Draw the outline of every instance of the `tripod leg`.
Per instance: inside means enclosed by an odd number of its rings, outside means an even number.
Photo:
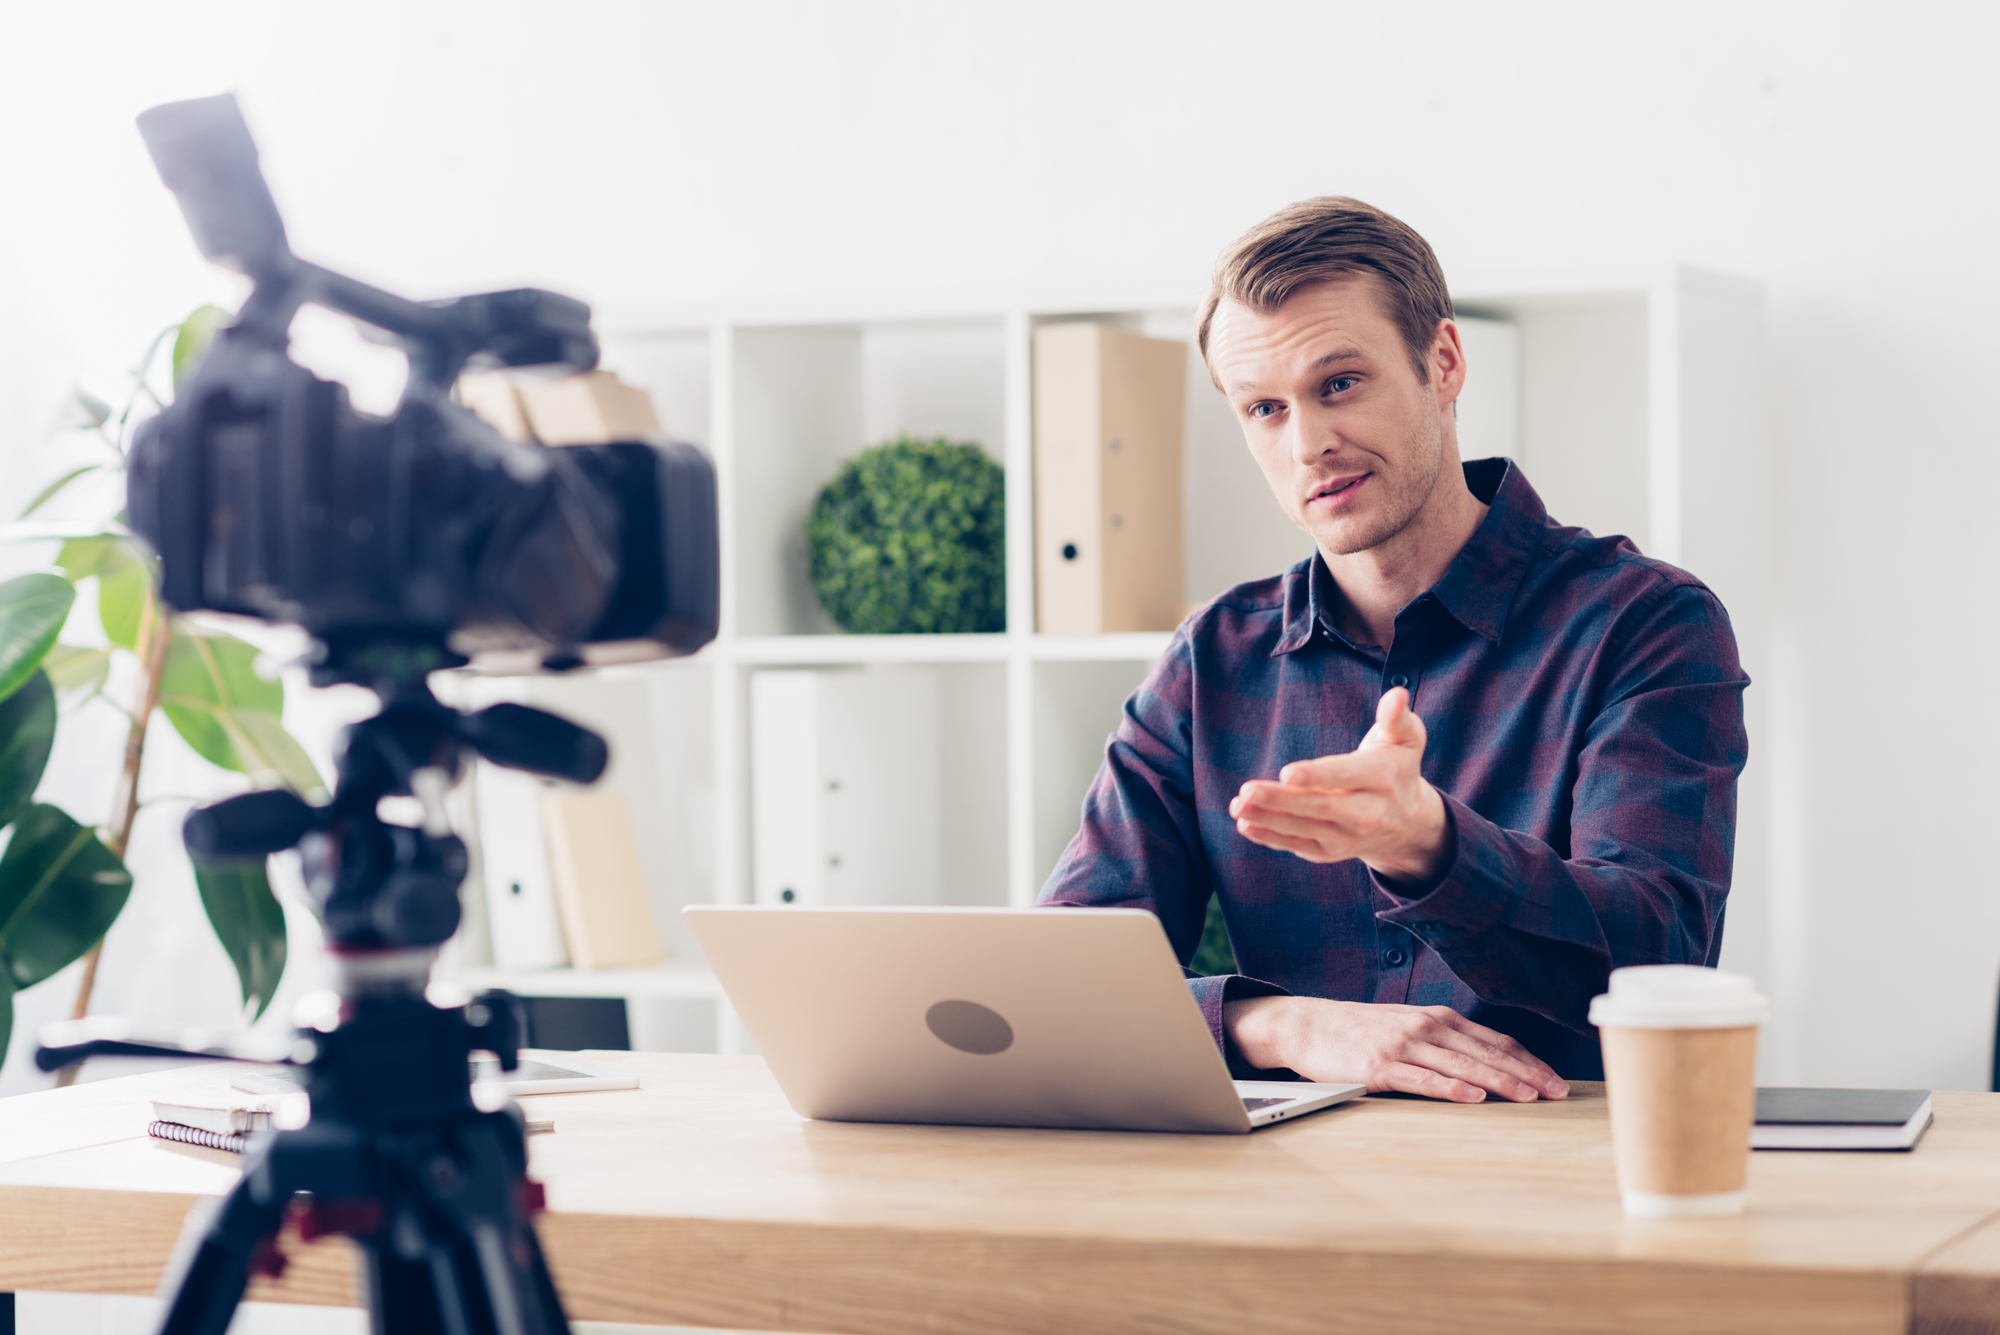
[[[473,1335],[457,1292],[440,1292],[438,1268],[430,1258],[409,1261],[398,1255],[388,1238],[372,1239],[366,1248],[365,1283],[367,1305],[371,1315],[371,1335]]]
[[[497,1229],[476,1229],[470,1240],[454,1231],[399,1250],[386,1239],[369,1247],[368,1280],[372,1335],[565,1335],[567,1328],[545,1267],[530,1275],[516,1272],[499,1246]],[[423,1260],[405,1259],[421,1245],[425,1253]]]
[[[560,1296],[539,1244],[538,1236],[530,1226],[523,1230],[529,1255],[522,1269],[526,1272],[525,1299],[536,1309],[525,1327],[536,1335],[566,1335],[569,1327]]]
[[[240,1182],[215,1206],[196,1212],[183,1235],[175,1260],[168,1265],[174,1294],[160,1329],[161,1335],[224,1335],[247,1287],[250,1264],[259,1246],[276,1237],[283,1219],[283,1203],[290,1193],[272,1192],[262,1164],[252,1164]]]

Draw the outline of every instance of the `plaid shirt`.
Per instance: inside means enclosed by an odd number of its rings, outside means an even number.
[[[1235,587],[1189,617],[1126,707],[1083,804],[1082,825],[1042,892],[1044,904],[1145,907],[1158,915],[1184,964],[1196,950],[1210,896],[1218,896],[1241,974],[1191,978],[1190,985],[1236,1076],[1253,1074],[1222,1033],[1224,1001],[1282,992],[1375,1003],[1441,1004],[1516,1038],[1566,1078],[1601,1078],[1601,1057],[1585,1009],[1615,966],[1716,961],[1731,870],[1737,777],[1747,758],[1740,692],[1747,686],[1724,607],[1694,576],[1642,555],[1629,541],[1555,523],[1520,470],[1502,459],[1465,464],[1470,489],[1492,508],[1436,586],[1400,611],[1390,652],[1352,643],[1335,624],[1336,586],[1316,555],[1277,577]],[[1323,866],[1253,844],[1237,832],[1226,806],[1247,779],[1273,779],[1287,762],[1354,750],[1370,726],[1382,693],[1406,685],[1429,733],[1422,773],[1441,793],[1457,836],[1454,861],[1429,888],[1390,887],[1357,859]]]

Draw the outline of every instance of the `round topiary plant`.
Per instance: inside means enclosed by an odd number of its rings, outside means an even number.
[[[850,458],[816,498],[805,527],[811,581],[822,605],[834,621],[848,632],[877,634],[992,632],[1004,630],[1004,470],[976,444],[899,437]]]

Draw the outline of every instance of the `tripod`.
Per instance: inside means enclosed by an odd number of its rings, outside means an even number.
[[[190,1220],[162,1335],[224,1335],[252,1273],[282,1273],[278,1238],[289,1212],[304,1240],[338,1232],[354,1239],[363,1251],[365,1296],[374,1335],[555,1335],[569,1328],[530,1219],[544,1206],[541,1186],[528,1178],[524,1122],[513,1103],[480,1108],[470,1077],[471,1053],[491,1050],[506,1070],[516,1069],[523,1027],[518,1002],[498,991],[457,1007],[437,1006],[424,993],[436,948],[456,930],[467,853],[445,824],[442,797],[470,749],[497,763],[585,783],[599,777],[608,757],[602,738],[548,713],[505,703],[467,716],[438,703],[423,681],[427,668],[451,665],[435,653],[372,647],[314,670],[316,683],[371,676],[384,708],[346,732],[333,801],[317,808],[282,790],[248,794],[193,812],[183,832],[191,853],[206,858],[259,858],[296,844],[339,971],[338,1008],[298,1032],[285,1063],[304,1068],[310,1121],[263,1137],[246,1155],[242,1179],[228,1195]],[[36,1063],[49,1071],[93,1055],[188,1055],[172,1045],[91,1036],[86,1029],[46,1035]],[[417,795],[427,811],[421,830],[387,824],[376,813],[381,797]],[[205,1050],[195,1055],[241,1057],[234,1051]]]

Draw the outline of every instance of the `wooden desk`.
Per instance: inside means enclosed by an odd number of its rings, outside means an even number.
[[[573,1316],[603,1320],[886,1335],[920,1332],[1280,1332],[1655,1331],[2000,1332],[2000,1094],[1938,1094],[1937,1123],[1915,1154],[1760,1153],[1753,1158],[1750,1212],[1727,1221],[1628,1221],[1618,1209],[1602,1089],[1585,1084],[1567,1104],[1461,1106],[1373,1098],[1241,1138],[813,1123],[794,1116],[757,1059],[601,1053],[644,1077],[643,1091],[542,1097],[532,1112],[556,1119],[557,1134],[532,1139],[533,1170],[549,1187],[542,1235]],[[234,1157],[145,1139],[143,1098],[223,1080],[199,1068],[0,1100],[0,1289],[150,1293],[189,1205],[234,1183]],[[254,1286],[258,1300],[352,1303],[351,1251],[340,1241],[297,1248],[285,1281]]]

